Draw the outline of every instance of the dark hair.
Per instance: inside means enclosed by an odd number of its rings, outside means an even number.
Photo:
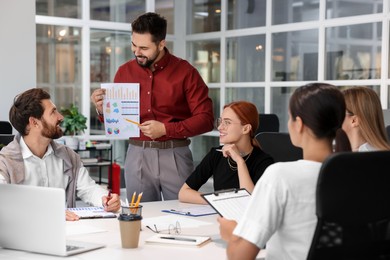
[[[25,129],[29,122],[29,118],[32,117],[39,119],[43,116],[44,110],[43,106],[41,101],[45,99],[50,99],[50,94],[44,90],[39,88],[32,88],[18,95],[14,99],[13,104],[9,112],[9,119],[14,128],[23,136],[27,135],[29,130]]]
[[[311,129],[315,136],[320,139],[325,138],[332,140],[336,137],[337,132],[341,127],[345,117],[346,107],[344,97],[341,91],[333,85],[322,83],[312,83],[300,87],[294,91],[290,99],[289,108],[292,120],[295,120],[298,115],[301,118],[304,124]]]
[[[165,18],[156,13],[148,12],[149,13],[142,14],[131,23],[132,28],[132,32],[138,33],[141,34],[150,33],[152,36],[152,40],[155,44],[165,39],[166,35],[167,27],[167,22]]]
[[[249,124],[250,124],[252,128],[250,133],[250,137],[252,141],[252,145],[260,147],[256,139],[255,138],[255,133],[259,125],[259,115],[258,111],[256,107],[253,103],[245,101],[236,101],[225,105],[224,108],[228,108],[227,107],[231,108],[238,117],[241,122],[242,125]]]

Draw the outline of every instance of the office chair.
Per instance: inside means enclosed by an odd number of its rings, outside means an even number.
[[[0,134],[12,134],[12,124],[11,126],[10,122],[6,121],[0,121]]]
[[[9,144],[14,138],[14,135],[10,134],[0,134],[0,150],[5,146]]]
[[[387,136],[389,141],[390,143],[390,125],[389,125],[387,126],[386,127]]]
[[[255,135],[261,132],[279,132],[279,119],[277,115],[275,114],[259,114],[259,126],[255,133]]]
[[[390,180],[389,167],[390,151],[380,151],[378,152],[347,152],[334,154],[327,158],[321,168],[317,185],[316,198],[316,213],[318,220],[307,260],[351,260],[383,260],[390,259]]]
[[[272,156],[275,162],[292,161],[298,160],[303,158],[303,154],[302,149],[297,147],[292,144],[288,133],[276,132],[261,132],[256,135],[256,138],[260,145],[262,150],[271,156]]]

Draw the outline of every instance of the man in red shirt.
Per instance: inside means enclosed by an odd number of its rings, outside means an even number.
[[[114,79],[114,83],[140,83],[140,117],[141,121],[139,138],[130,138],[125,165],[125,176],[127,197],[130,201],[134,192],[143,192],[142,201],[151,201],[162,200],[162,195],[165,200],[177,199],[180,188],[193,170],[192,154],[188,146],[191,141],[187,138],[213,130],[213,119],[212,101],[208,95],[208,88],[195,68],[186,61],[171,54],[165,46],[167,20],[156,13],[147,13],[138,17],[132,24],[132,50],[136,57],[119,67]],[[102,108],[105,89],[97,89],[92,94],[91,99],[102,119]]]

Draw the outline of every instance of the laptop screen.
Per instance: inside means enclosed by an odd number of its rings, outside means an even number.
[[[64,189],[10,184],[0,184],[0,246],[6,248],[33,252],[47,254],[64,256],[69,254],[66,251],[66,230],[65,207],[65,193]],[[94,244],[94,248],[79,250],[80,252],[104,246]],[[78,253],[76,250],[71,253]]]

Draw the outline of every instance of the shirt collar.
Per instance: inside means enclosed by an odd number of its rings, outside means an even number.
[[[167,65],[170,59],[171,54],[170,54],[168,49],[165,46],[164,49],[165,53],[164,55],[159,61],[154,64],[153,64],[155,71],[158,71],[164,69]]]
[[[36,157],[31,151],[26,144],[23,137],[21,137],[20,140],[20,145],[23,159],[27,159],[27,158],[35,156]],[[42,157],[44,158],[54,152],[53,151],[51,144],[50,145],[49,143],[48,148],[44,156]]]

